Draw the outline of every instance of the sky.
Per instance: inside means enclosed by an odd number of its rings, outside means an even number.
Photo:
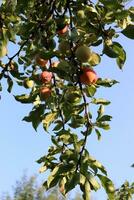
[[[133,82],[134,78],[134,41],[122,36],[119,40],[126,50],[127,58],[123,71],[119,70],[116,64],[115,60],[111,59],[106,56],[103,57],[101,64],[96,67],[97,74],[103,78],[109,78],[118,80],[120,83],[109,89],[102,89],[98,90],[97,95],[99,97],[104,97],[112,102],[106,109],[106,113],[112,115],[111,130],[102,132],[102,140],[98,142],[95,134],[91,135],[88,140],[87,147],[90,153],[106,167],[109,176],[114,182],[116,187],[119,187],[126,180],[133,182],[134,180],[134,168],[129,167],[134,163],[134,86]],[[6,83],[3,81],[3,92],[1,93],[0,108],[0,156],[1,160],[0,173],[0,194],[7,191],[12,192],[12,187],[21,176],[26,168],[28,175],[39,174],[39,179],[42,183],[46,174],[40,174],[38,172],[40,165],[35,161],[48,152],[47,149],[51,143],[49,134],[44,132],[41,125],[36,133],[30,123],[22,122],[22,118],[28,114],[32,108],[31,105],[25,105],[15,101],[13,94],[20,94],[23,92],[18,88],[14,87],[12,94],[6,93]],[[106,200],[106,195],[104,191],[101,190],[96,193],[92,193],[95,200]],[[18,49],[14,48],[9,50],[13,53]],[[132,3],[133,7],[134,3]]]

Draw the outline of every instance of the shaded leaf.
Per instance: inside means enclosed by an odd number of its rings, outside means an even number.
[[[134,39],[134,25],[131,24],[129,25],[122,31],[121,32],[122,34],[131,39]]]

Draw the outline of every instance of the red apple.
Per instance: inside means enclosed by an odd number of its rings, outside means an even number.
[[[42,100],[44,100],[51,96],[51,89],[48,87],[42,87],[40,90],[40,96]]]
[[[36,63],[42,67],[46,67],[46,65],[48,61],[49,60],[46,60],[38,56],[36,56]]]
[[[94,84],[95,84],[98,78],[96,72],[93,70],[87,67],[82,67],[81,70],[80,78],[80,82],[87,85]]]
[[[69,26],[67,25],[65,25],[65,27],[57,31],[58,34],[61,35],[65,34],[68,30]]]
[[[40,76],[41,77],[41,81],[44,83],[50,83],[52,79],[52,75],[53,77],[52,72],[44,71],[43,71]]]

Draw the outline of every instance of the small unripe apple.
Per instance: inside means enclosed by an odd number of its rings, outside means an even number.
[[[42,87],[40,90],[40,96],[42,100],[44,100],[51,96],[51,89],[48,87]]]
[[[88,62],[89,59],[91,54],[91,50],[86,46],[79,46],[76,50],[75,54],[78,60],[80,60],[82,62]]]
[[[28,79],[24,80],[24,87],[27,88],[32,88],[34,85],[34,81],[32,80],[31,80]]]
[[[62,55],[63,54],[70,54],[71,50],[70,49],[70,45],[68,41],[61,41],[58,48]]]
[[[44,71],[43,71],[40,76],[42,82],[45,83],[50,83],[52,79],[52,75],[53,76],[52,72]]]
[[[83,67],[82,69],[81,67],[80,81],[82,83],[87,85],[94,84],[95,84],[98,78],[96,72],[93,70],[87,67]]]
[[[58,34],[61,35],[65,34],[68,30],[69,26],[67,25],[65,25],[65,27],[57,31]]]
[[[85,10],[78,10],[77,13],[77,17],[82,20],[86,17],[84,11]]]
[[[58,61],[54,61],[56,62],[52,62],[51,67],[55,67],[53,68],[57,67],[60,62]]]
[[[36,56],[36,63],[42,67],[45,67],[48,61],[49,60],[46,60],[38,56]]]

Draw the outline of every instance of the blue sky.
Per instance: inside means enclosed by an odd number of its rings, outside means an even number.
[[[120,83],[109,89],[102,89],[98,90],[97,95],[99,97],[104,97],[112,102],[106,109],[106,113],[112,115],[113,119],[111,123],[111,130],[103,132],[102,136],[102,140],[98,142],[95,134],[91,135],[88,140],[87,147],[90,153],[106,167],[109,175],[117,187],[121,185],[127,178],[130,182],[134,181],[134,169],[130,167],[134,160],[133,151],[134,153],[134,86],[133,82],[134,78],[134,41],[121,36],[120,41],[127,53],[127,59],[123,71],[120,71],[117,66],[115,61],[105,56],[104,57],[101,64],[95,68],[99,76],[105,78],[107,77],[118,80]],[[30,124],[20,120],[31,110],[31,106],[21,104],[15,101],[13,96],[6,92],[6,84],[4,81],[3,86],[3,91],[1,95],[0,108],[1,113],[0,116],[0,156],[1,160],[0,175],[0,194],[5,191],[11,191],[12,187],[17,179],[20,179],[25,169],[27,169],[29,175],[38,174],[39,165],[35,161],[40,157],[46,153],[50,143],[50,136],[43,131],[42,127],[39,127],[37,134]],[[103,191],[99,191],[93,194],[95,200],[106,200],[106,196]],[[20,89],[14,87],[13,94],[21,93]],[[38,176],[42,181],[45,176],[46,175],[42,174]],[[13,52],[17,51],[14,47]]]

